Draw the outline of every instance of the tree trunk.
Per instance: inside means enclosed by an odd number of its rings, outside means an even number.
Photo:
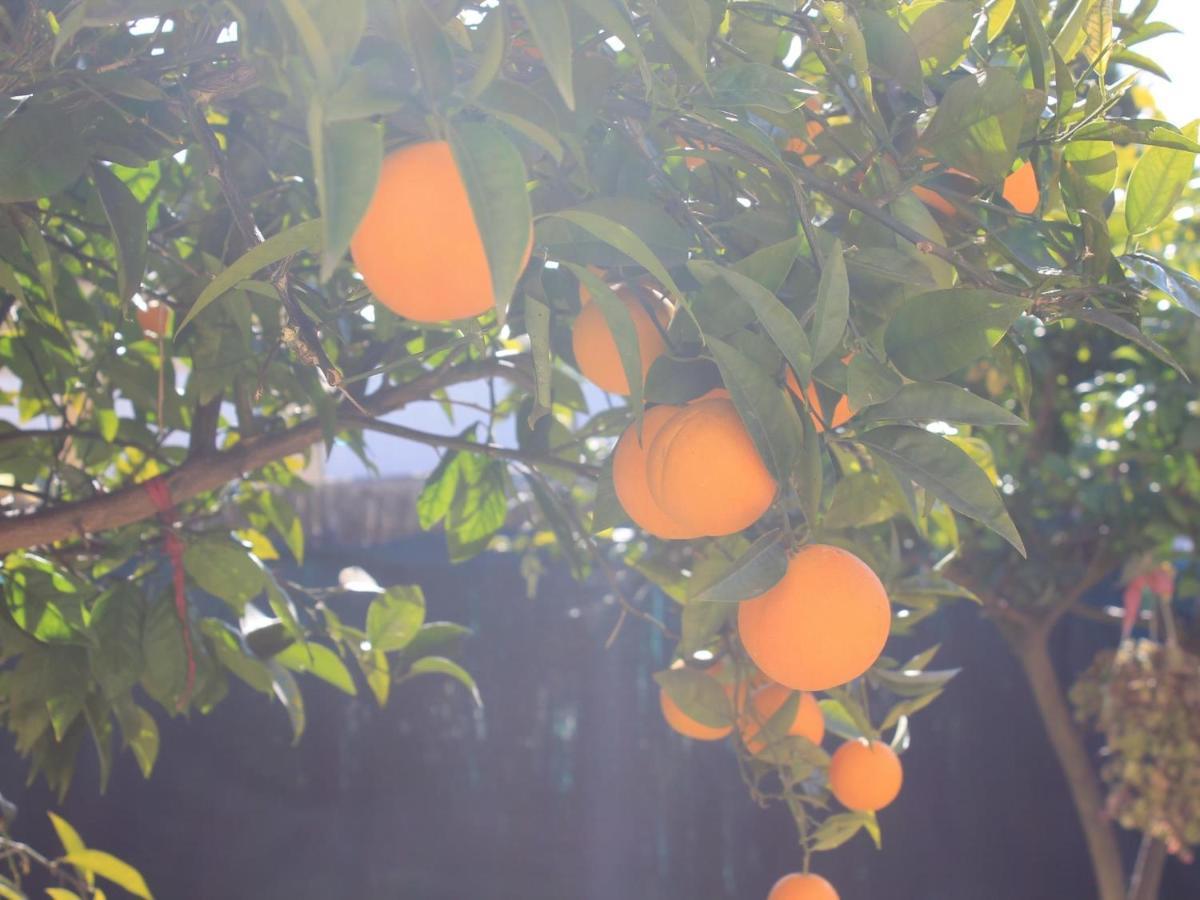
[[[1045,632],[1040,628],[1020,636],[1016,645],[1017,654],[1033,693],[1042,722],[1063,772],[1085,837],[1100,900],[1126,900],[1124,871],[1114,829],[1104,818],[1101,792],[1084,741],[1075,724],[1051,661]]]
[[[1146,835],[1143,838],[1131,880],[1127,900],[1158,900],[1163,873],[1167,857],[1166,846],[1162,841]]]

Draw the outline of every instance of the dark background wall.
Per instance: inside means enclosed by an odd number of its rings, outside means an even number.
[[[799,864],[794,827],[783,810],[758,808],[748,799],[729,746],[688,743],[664,727],[650,673],[663,665],[669,649],[652,630],[630,621],[611,650],[602,647],[617,614],[599,590],[552,572],[528,600],[514,558],[488,554],[457,568],[446,563],[440,535],[419,535],[376,549],[314,549],[302,577],[330,585],[343,565],[362,565],[383,583],[417,582],[427,591],[430,618],[463,622],[476,629],[462,659],[480,682],[486,708],[475,711],[463,688],[440,679],[416,680],[399,688],[385,711],[306,679],[308,731],[294,750],[284,712],[240,688],[208,718],[164,723],[159,766],[148,783],[123,756],[105,796],[98,796],[95,766],[88,760],[61,809],[93,845],[135,861],[161,900],[316,900],[320,898],[413,898],[417,900],[668,900],[764,897],[772,881]],[[966,667],[939,702],[917,718],[902,797],[880,815],[885,845],[877,852],[864,835],[815,862],[849,900],[1072,900],[1094,896],[1083,845],[1064,787],[1019,672],[992,627],[963,605],[923,625],[923,641],[944,643],[939,665]],[[39,787],[22,789],[23,764],[6,750],[0,758],[0,790],[23,807],[16,832],[39,847],[56,846],[43,812],[58,805]],[[1073,622],[1056,648],[1065,671],[1078,671],[1112,632]],[[1200,898],[1200,871],[1169,863],[1162,900]]]

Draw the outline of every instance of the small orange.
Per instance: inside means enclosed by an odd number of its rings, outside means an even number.
[[[1040,196],[1035,169],[1031,162],[1025,161],[1022,166],[1006,178],[1003,185],[1002,196],[1016,211],[1027,215],[1035,212],[1039,205]]]
[[[665,539],[684,539],[699,536],[690,532],[665,513],[651,495],[647,481],[647,449],[656,434],[683,407],[668,405],[650,407],[642,418],[640,439],[638,433],[638,423],[634,422],[625,429],[614,450],[612,472],[615,491],[623,509],[638,526],[650,534]]]
[[[899,758],[889,746],[881,742],[859,739],[845,742],[834,753],[829,766],[829,784],[834,795],[843,806],[854,811],[877,811],[891,804],[899,794],[903,779],[903,772]]]
[[[138,308],[136,314],[137,321],[142,329],[151,336],[162,337],[167,335],[169,329],[170,315],[170,308],[156,299],[152,299],[147,302],[146,309]]]
[[[688,149],[709,150],[710,148],[702,142],[698,140],[693,140],[689,143],[681,136],[676,136],[676,143],[679,148]],[[707,163],[707,159],[703,157],[689,156],[685,156],[684,161],[685,165],[689,172],[694,171]]]
[[[660,704],[663,716],[669,726],[678,733],[696,740],[713,741],[723,739],[732,732],[732,726],[714,727],[703,724],[687,715],[671,698],[664,689],[660,689]]]
[[[829,881],[818,875],[811,873],[792,873],[781,878],[772,888],[768,896],[768,900],[839,900],[839,895]]]
[[[367,286],[382,304],[401,316],[420,322],[431,323],[479,316],[494,306],[492,274],[466,188],[448,141],[429,141],[406,145],[385,158],[375,192],[351,242],[351,255]],[[527,263],[532,247],[532,235],[524,257]]]
[[[958,211],[954,204],[937,191],[922,185],[917,185],[912,188],[912,193],[923,203],[932,210],[948,218],[956,217]]]
[[[611,393],[627,395],[631,392],[616,342],[599,305],[588,301],[577,317],[572,329],[572,343],[577,365],[581,373],[600,388]],[[632,289],[627,287],[619,287],[616,292],[630,313],[638,341],[643,380],[654,362],[665,352],[666,346],[662,335]],[[657,295],[654,299],[659,322],[665,326],[669,317],[665,304]]]
[[[748,749],[757,754],[765,748],[764,742],[757,739],[760,731],[781,709],[794,693],[781,685],[771,684],[757,690],[751,695],[748,708],[739,719],[739,732]],[[801,692],[793,721],[786,733],[792,736],[801,736],[819,745],[824,737],[825,726],[822,712],[813,693]]]
[[[793,556],[782,580],[762,594],[738,604],[738,628],[741,641],[750,658],[768,677],[791,689],[807,691],[824,690],[849,682],[871,668],[883,649],[890,631],[891,609],[885,589],[873,570],[854,554],[832,545],[808,544]]]
[[[805,127],[807,139],[797,136],[790,138],[785,147],[787,151],[800,155],[805,166],[813,166],[820,162],[822,156],[820,152],[807,153],[816,137],[824,131],[824,127],[820,122],[813,120],[808,120]]]
[[[815,382],[810,381],[803,394],[810,407],[810,416],[818,433],[825,432],[824,413],[819,394]],[[831,428],[838,428],[854,415],[849,403],[848,396],[842,395],[834,407],[832,418],[828,423]],[[794,373],[789,367],[786,374],[786,382],[789,389],[795,396],[800,397],[801,391]]]
[[[757,521],[769,508],[777,491],[777,484],[762,460],[733,403],[720,397],[691,401],[661,428],[650,443],[647,461],[647,479],[651,494],[665,512],[684,527],[701,535],[722,536],[740,531]]]

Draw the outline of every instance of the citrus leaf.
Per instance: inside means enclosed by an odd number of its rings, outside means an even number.
[[[1195,153],[1185,150],[1151,147],[1138,160],[1129,178],[1126,190],[1125,209],[1126,224],[1130,235],[1143,234],[1151,230],[1171,213],[1191,177],[1195,167]],[[1184,128],[1184,135],[1195,140],[1200,120],[1195,120]]]
[[[404,649],[416,635],[424,622],[426,605],[422,590],[416,586],[393,586],[373,599],[367,611],[366,624],[367,637],[374,649],[386,652]]]
[[[578,226],[610,246],[631,258],[649,272],[662,286],[671,298],[678,301],[682,300],[682,293],[658,257],[636,233],[626,225],[593,211],[576,208],[558,211],[553,216]]]
[[[526,189],[526,171],[520,153],[504,134],[493,126],[471,122],[456,124],[451,141],[455,157],[463,178],[488,261],[497,313],[502,322],[505,317],[509,303],[527,260],[532,238],[532,217],[529,196]]]
[[[344,256],[355,230],[370,204],[379,177],[383,156],[383,135],[381,126],[373,122],[358,121],[330,124],[324,123],[322,106],[314,101],[309,113],[309,136],[322,224],[321,281],[327,281]]]
[[[294,671],[302,672],[316,676],[349,695],[354,696],[358,691],[349,671],[337,653],[327,646],[313,642],[307,642],[303,644],[293,643],[275,655],[272,660]]]
[[[552,80],[568,109],[575,110],[573,76],[573,58],[574,50],[569,19],[566,5],[560,0],[513,0],[530,30]]]
[[[703,725],[714,728],[724,727],[731,724],[731,713],[729,700],[721,684],[711,675],[693,668],[681,667],[655,673],[653,678],[684,714]]]
[[[982,81],[971,75],[961,76],[947,89],[923,138],[923,143],[943,162],[991,184],[999,183],[1009,172],[1016,154],[1027,110],[1027,95],[1013,73],[1005,68],[987,69]]]
[[[750,307],[768,335],[780,350],[802,384],[807,384],[811,377],[812,353],[807,336],[794,314],[770,291],[756,280],[740,273],[706,261],[695,261],[689,264],[689,269],[701,280],[719,278],[742,300]]]
[[[591,294],[593,302],[597,304],[616,345],[630,391],[629,401],[632,414],[636,418],[641,416],[644,405],[643,397],[644,389],[639,341],[633,317],[623,301],[608,285],[604,280],[586,267],[566,262],[567,267]]]
[[[819,365],[840,347],[847,323],[849,312],[849,283],[841,241],[836,239],[825,257],[818,289],[812,328],[812,362],[814,367]]]
[[[276,234],[252,248],[224,270],[216,275],[197,298],[176,330],[177,335],[187,324],[212,303],[237,286],[240,282],[250,278],[262,269],[288,257],[304,251],[314,251],[320,248],[324,226],[319,218],[301,223]]]
[[[1024,556],[1024,545],[994,485],[981,468],[961,449],[946,439],[919,428],[893,424],[874,429],[860,436],[858,440],[890,465],[899,473],[921,486],[953,509],[979,522],[1005,539]]]
[[[787,554],[778,531],[773,531],[760,536],[741,557],[700,585],[691,586],[688,603],[737,603],[758,596],[779,582],[786,574],[788,562]]]
[[[1026,422],[1006,409],[959,386],[944,382],[912,383],[902,385],[892,398],[871,408],[862,415],[865,422],[894,420],[942,421],[965,424],[987,426],[995,425],[1024,426]]]
[[[1024,310],[1028,303],[1026,299],[983,289],[962,288],[937,291],[911,297],[898,307],[885,333],[885,346],[889,359],[901,373],[915,380],[935,380],[956,371],[987,354]]]
[[[416,660],[410,667],[409,674],[413,675],[432,674],[441,674],[455,679],[468,689],[474,702],[478,706],[482,706],[482,699],[475,680],[461,665],[447,658],[434,656],[429,656]]]
[[[147,213],[125,184],[107,166],[93,162],[91,169],[92,177],[113,234],[113,241],[117,249],[118,277],[118,293],[122,301],[128,300],[140,287],[146,264],[147,238]]]
[[[147,900],[153,899],[143,877],[134,867],[112,855],[102,851],[87,849],[68,854],[61,861],[113,882],[135,896]]]

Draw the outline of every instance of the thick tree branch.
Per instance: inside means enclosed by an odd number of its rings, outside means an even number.
[[[1016,654],[1032,691],[1043,725],[1064,775],[1083,831],[1097,887],[1097,900],[1125,900],[1125,880],[1120,851],[1112,824],[1105,818],[1101,791],[1083,738],[1076,726],[1051,660],[1045,632],[1039,629],[1028,633],[1013,644]]]
[[[140,485],[130,485],[113,493],[28,514],[0,519],[0,555],[22,548],[39,546],[131,524],[158,514],[150,497]],[[323,425],[319,418],[312,418],[285,430],[245,440],[224,451],[188,461],[165,475],[173,499],[179,503],[221,486],[245,473],[274,461],[302,451],[323,438]],[[439,389],[487,377],[499,377],[523,383],[527,376],[511,361],[485,359],[424,373],[407,383],[381,390],[366,402],[370,415],[381,415],[430,396]],[[346,407],[346,415],[358,415]]]

